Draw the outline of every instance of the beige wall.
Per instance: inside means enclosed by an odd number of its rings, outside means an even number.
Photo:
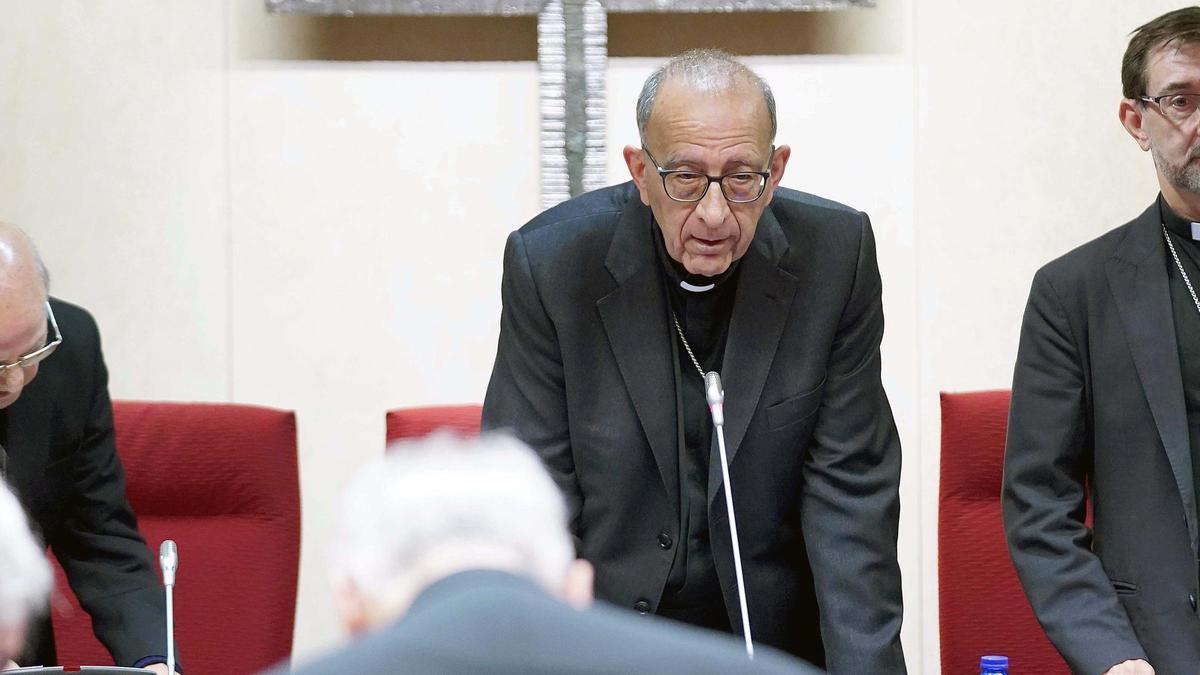
[[[383,411],[391,406],[480,401],[493,357],[499,309],[498,283],[503,236],[538,211],[535,25],[531,19],[327,19],[265,15],[262,0],[179,1],[0,0],[0,217],[26,225],[44,250],[58,294],[92,308],[104,331],[114,397],[228,400],[292,408],[299,412],[304,534],[295,652],[302,659],[338,640],[323,575],[331,502],[354,468],[382,451]],[[935,528],[938,466],[938,391],[1008,386],[1021,312],[1032,273],[1041,263],[1135,215],[1155,194],[1151,166],[1117,125],[1118,65],[1128,30],[1174,5],[1164,2],[879,0],[879,8],[826,14],[613,17],[610,24],[610,178],[623,181],[620,146],[637,138],[631,114],[639,83],[664,53],[712,43],[743,53],[773,84],[780,103],[780,139],[795,150],[784,184],[847,202],[870,213],[876,228],[888,319],[884,373],[905,447],[900,548],[906,598],[905,645],[912,672],[938,673]]]

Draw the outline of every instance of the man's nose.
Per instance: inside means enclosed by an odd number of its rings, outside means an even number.
[[[6,394],[18,391],[23,387],[25,379],[23,369],[19,367],[0,369],[0,394]]]
[[[723,193],[719,183],[713,182],[697,206],[697,214],[706,225],[715,226],[721,224],[725,219],[729,212],[728,202]]]

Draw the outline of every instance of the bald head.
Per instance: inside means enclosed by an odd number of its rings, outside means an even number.
[[[11,224],[0,223],[0,364],[10,365],[18,363],[23,357],[46,345],[48,336],[47,314],[48,284],[45,268],[31,240],[22,230]],[[19,397],[25,385],[37,376],[38,366],[34,364],[0,370],[0,409],[8,407]]]
[[[0,221],[0,296],[21,292],[33,292],[39,299],[39,304],[45,301],[48,293],[49,280],[47,271],[34,244],[27,234],[17,226]]]
[[[711,49],[694,49],[673,57],[647,78],[637,102],[637,120],[641,142],[645,145],[658,100],[664,92],[687,96],[691,95],[745,97],[748,104],[753,107],[763,126],[767,143],[773,143],[777,129],[776,105],[770,86],[753,71],[727,52]]]

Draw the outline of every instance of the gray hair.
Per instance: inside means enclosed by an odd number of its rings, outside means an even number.
[[[12,626],[21,624],[45,610],[53,581],[51,569],[44,553],[43,547],[38,544],[29,529],[25,513],[16,498],[4,483],[0,480],[0,571],[0,626]]]
[[[524,574],[552,589],[560,585],[574,557],[564,498],[537,456],[521,442],[502,435],[487,435],[477,439],[458,438],[442,432],[418,441],[394,444],[384,457],[365,466],[352,481],[344,495],[331,563],[334,578],[349,581],[367,594],[387,597],[394,588],[414,585],[415,570],[451,559],[462,567],[488,567],[497,551],[507,564],[502,567]]]
[[[657,96],[663,84],[677,78],[694,91],[715,93],[726,92],[741,84],[751,84],[761,92],[767,110],[770,126],[769,141],[773,143],[777,132],[776,104],[770,86],[752,70],[725,51],[712,49],[693,49],[673,57],[649,76],[645,82],[637,101],[637,122],[641,144],[646,144],[646,133]]]

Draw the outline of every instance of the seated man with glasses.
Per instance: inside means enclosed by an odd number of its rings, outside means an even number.
[[[723,51],[697,50],[675,57],[648,78],[636,103],[641,145],[623,150],[633,182],[592,192],[552,208],[510,235],[504,256],[503,303],[498,350],[484,405],[484,428],[507,428],[538,451],[568,499],[577,552],[594,565],[596,595],[620,606],[724,632],[744,632],[734,555],[740,547],[751,637],[842,673],[903,673],[901,584],[896,554],[900,444],[880,377],[881,285],[870,222],[864,213],[818,197],[779,187],[791,148],[774,144],[777,114],[769,85]],[[706,402],[704,372],[719,371],[724,383],[724,431],[739,545],[731,534],[717,440]]]
[[[30,239],[15,226],[0,223],[0,474],[11,487],[29,516],[32,528],[61,562],[73,591],[92,618],[95,632],[120,666],[144,666],[165,675],[165,611],[162,591],[154,572],[154,559],[138,533],[135,518],[125,498],[123,473],[115,449],[110,400],[97,327],[85,310],[48,297],[48,275]],[[31,624],[23,654],[15,659],[19,665],[56,665],[55,645],[48,617]]]

